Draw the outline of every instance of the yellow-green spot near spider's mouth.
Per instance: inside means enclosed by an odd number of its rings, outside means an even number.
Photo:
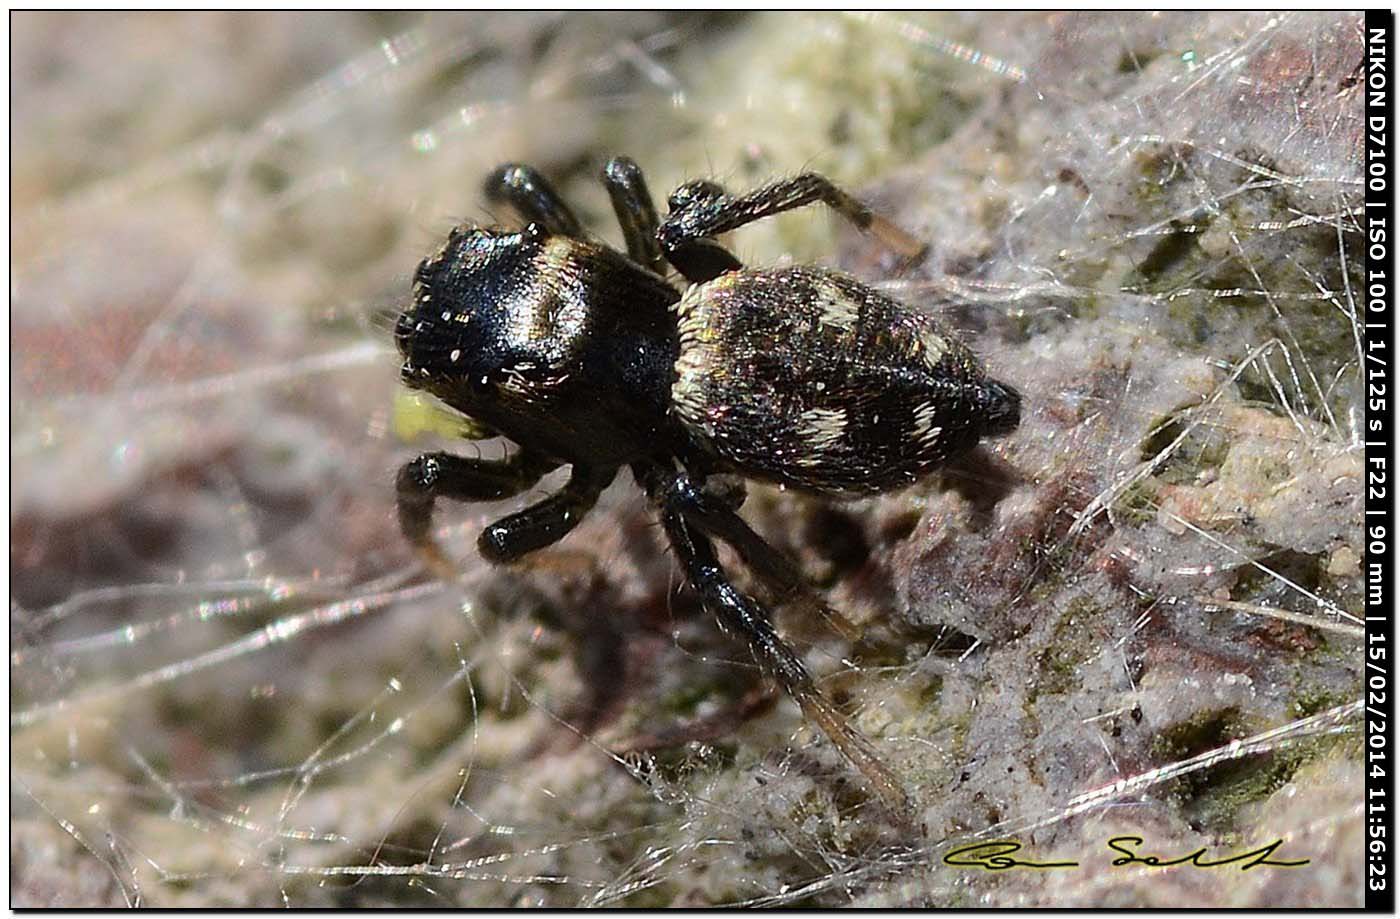
[[[391,422],[394,434],[401,442],[412,443],[429,434],[450,438],[478,440],[495,436],[493,432],[474,419],[449,408],[433,397],[425,393],[400,388],[395,394]]]

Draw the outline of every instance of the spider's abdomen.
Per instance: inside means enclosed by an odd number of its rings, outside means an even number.
[[[689,289],[676,306],[680,348],[671,395],[675,413],[692,437],[744,474],[803,489],[829,493],[872,493],[909,485],[986,436],[1014,430],[1019,420],[1019,393],[987,377],[975,356],[951,331],[845,274],[807,267],[738,270]]]

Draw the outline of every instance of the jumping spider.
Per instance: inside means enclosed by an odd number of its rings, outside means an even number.
[[[712,181],[689,181],[669,196],[669,213],[660,221],[638,165],[620,156],[606,163],[602,176],[626,240],[627,256],[589,237],[572,211],[535,169],[518,165],[500,166],[485,182],[488,199],[509,205],[528,222],[522,231],[462,225],[415,271],[412,299],[395,326],[404,384],[432,395],[520,446],[508,460],[490,461],[429,452],[406,464],[397,476],[398,514],[403,533],[438,574],[454,571],[430,533],[434,500],[488,501],[518,494],[564,463],[572,470],[562,490],[485,528],[478,549],[489,562],[506,563],[562,539],[580,520],[624,465],[654,504],[688,581],[724,627],[745,639],[754,657],[894,807],[908,806],[901,784],[816,685],[802,661],[775,630],[765,609],[734,586],[719,563],[713,540],[726,541],[758,576],[785,594],[801,588],[798,569],[737,516],[743,489],[717,484],[737,475],[832,497],[877,493],[910,484],[987,436],[1010,432],[1019,424],[1019,393],[987,376],[977,359],[952,332],[845,274],[814,267],[746,268],[715,238],[744,224],[820,201],[900,253],[916,257],[924,247],[820,175],[804,174],[734,196]],[[682,292],[664,277],[671,267],[689,284]]]

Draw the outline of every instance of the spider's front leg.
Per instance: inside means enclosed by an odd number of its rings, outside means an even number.
[[[449,580],[457,576],[455,567],[433,538],[431,530],[432,512],[438,497],[464,502],[491,501],[514,496],[532,486],[546,473],[560,464],[523,450],[506,460],[468,459],[443,452],[425,453],[401,467],[396,480],[398,518],[403,535],[418,551],[427,566],[439,577]]]
[[[487,526],[478,541],[478,550],[483,557],[494,564],[507,563],[560,540],[572,530],[593,506],[603,491],[616,475],[616,468],[600,469],[574,464],[569,480],[561,490],[519,512],[501,519]]]
[[[609,194],[615,214],[623,232],[629,256],[634,261],[658,274],[664,275],[666,271],[657,235],[659,222],[653,201],[640,168],[631,158],[618,156],[607,161],[602,172],[602,180]]]
[[[507,204],[528,222],[536,223],[553,235],[582,238],[584,233],[581,223],[572,210],[541,173],[532,167],[519,164],[505,164],[492,171],[484,180],[483,189],[490,202]]]
[[[438,497],[465,502],[489,501],[512,497],[535,485],[541,477],[561,464],[523,450],[505,461],[473,460],[442,452],[425,454],[401,467],[397,480],[397,502],[400,527],[407,540],[417,549],[427,566],[439,577],[450,580],[457,576],[456,568],[433,538],[431,530],[432,510]],[[506,563],[559,540],[577,525],[615,475],[615,469],[602,470],[575,465],[569,480],[560,491],[516,513],[488,525],[477,542],[480,554],[492,563]]]
[[[909,800],[898,778],[883,763],[868,739],[852,728],[832,702],[819,689],[799,656],[777,633],[766,611],[734,585],[720,565],[713,543],[702,530],[702,526],[687,516],[698,513],[686,498],[686,488],[666,485],[684,477],[648,468],[639,475],[650,496],[661,505],[662,522],[669,539],[684,568],[688,582],[700,594],[703,604],[717,617],[724,628],[744,639],[757,663],[795,699],[808,719],[816,723],[850,762],[864,774],[887,805],[903,817],[910,812]],[[743,529],[770,553],[782,558],[736,517]],[[751,541],[727,524],[723,525],[743,543]]]

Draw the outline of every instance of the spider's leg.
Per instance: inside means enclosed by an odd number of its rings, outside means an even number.
[[[483,185],[485,195],[490,202],[508,204],[527,221],[538,224],[553,235],[581,238],[585,235],[579,219],[544,177],[532,167],[519,164],[505,164],[492,171],[486,178]]]
[[[666,226],[672,224],[680,213],[685,213],[708,202],[726,200],[725,190],[719,184],[706,180],[695,180],[678,187],[668,199],[669,212],[664,222],[654,233],[666,261],[676,268],[690,283],[699,284],[712,280],[727,272],[743,268],[742,263],[715,239],[706,234],[697,234],[682,236],[673,233],[669,241],[666,236]]]
[[[808,611],[816,613],[845,638],[854,641],[861,637],[860,629],[842,614],[828,606],[808,585],[796,563],[756,532],[735,512],[742,503],[742,492],[737,497],[720,493],[717,479],[710,479],[699,485],[687,474],[678,474],[659,487],[664,489],[663,501],[680,509],[688,521],[705,533],[730,545],[748,567],[758,575],[777,594],[772,598],[784,603],[795,601]]]
[[[926,248],[922,242],[872,211],[858,200],[819,174],[805,173],[792,178],[775,181],[746,194],[736,196],[714,193],[715,187],[707,183],[690,183],[672,196],[672,209],[659,229],[659,239],[668,259],[675,252],[685,252],[696,240],[709,239],[755,221],[800,207],[819,202],[831,207],[863,231],[874,236],[891,249],[909,258],[920,256]]]
[[[403,535],[417,549],[431,569],[440,576],[449,579],[456,576],[456,570],[431,535],[431,522],[434,503],[439,497],[466,502],[495,500],[512,496],[524,491],[559,464],[522,450],[506,460],[485,460],[464,458],[441,452],[423,454],[401,467],[396,480],[398,518]]]
[[[657,236],[659,222],[653,201],[640,167],[628,157],[618,156],[609,160],[603,168],[602,179],[611,199],[612,205],[624,235],[628,252],[631,259],[658,274],[665,274],[665,266]]]
[[[506,563],[557,541],[571,531],[596,502],[598,497],[616,475],[616,468],[597,469],[574,464],[569,480],[560,491],[520,511],[488,525],[477,542],[481,556],[494,563]]]
[[[784,594],[805,586],[798,566],[771,545],[736,513],[734,501],[712,490],[709,482],[699,486],[689,475],[677,474],[663,485],[660,499],[664,505],[679,510],[689,522],[707,534],[732,546],[746,565]]]
[[[700,284],[713,280],[726,273],[743,267],[741,262],[716,240],[707,238],[696,238],[678,243],[666,250],[666,258],[691,284]]]
[[[687,519],[682,508],[666,501],[664,493],[652,493],[653,498],[662,502],[661,513],[664,529],[686,572],[686,578],[724,628],[743,637],[758,664],[796,700],[806,716],[817,724],[838,748],[866,776],[881,797],[900,814],[909,813],[909,801],[898,779],[884,765],[868,740],[852,728],[832,702],[819,690],[799,656],[777,633],[763,607],[736,588],[720,566],[712,541]],[[651,474],[646,477],[653,481],[662,476]]]

